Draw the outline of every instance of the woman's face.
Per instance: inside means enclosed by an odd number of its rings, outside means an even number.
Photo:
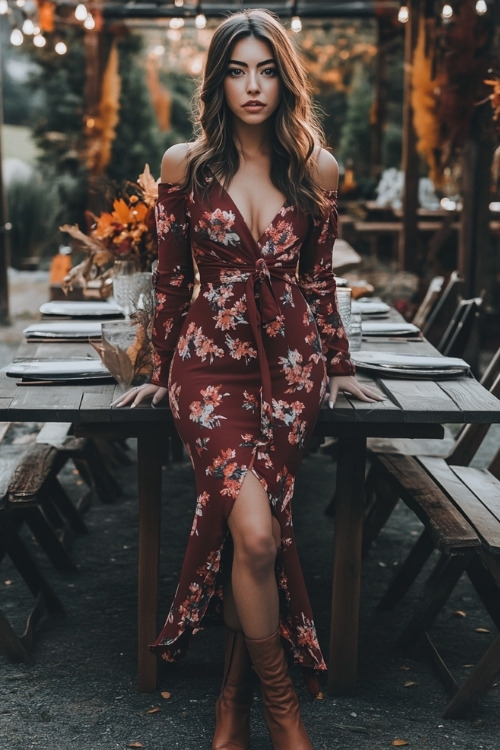
[[[224,92],[227,106],[236,118],[243,123],[250,125],[260,125],[269,119],[277,108],[280,100],[281,86],[276,65],[272,51],[268,44],[254,37],[247,37],[238,41],[233,48],[228,65],[224,82]]]

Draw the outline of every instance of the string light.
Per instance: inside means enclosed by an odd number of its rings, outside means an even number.
[[[82,22],[86,20],[88,14],[86,6],[82,3],[79,3],[76,8],[75,11],[75,17],[77,20]]]
[[[42,48],[46,45],[46,41],[45,37],[41,34],[37,33],[33,38],[33,44],[38,48]]]
[[[0,0],[0,15],[5,15],[8,13],[9,9],[7,0]]]
[[[89,12],[85,19],[83,25],[87,30],[92,30],[95,28],[96,24],[95,20],[92,14],[90,13]]]
[[[482,15],[486,14],[487,10],[488,10],[486,0],[477,0],[475,8],[476,12],[478,15]]]
[[[25,0],[16,0],[16,3],[19,8],[24,8],[25,4]]]
[[[200,12],[196,15],[195,20],[195,27],[198,29],[203,29],[206,27],[207,23],[206,17],[203,12]]]
[[[291,28],[295,33],[299,33],[302,29],[302,23],[300,17],[296,15],[292,17],[291,22]]]
[[[174,0],[174,3],[175,7],[183,7],[184,3],[184,0]]]
[[[67,45],[62,41],[58,41],[60,42],[57,42],[54,48],[54,49],[57,54],[62,55],[66,54],[68,50]]]
[[[443,20],[447,20],[451,19],[454,13],[452,6],[448,3],[445,3],[442,8],[441,12],[441,16]]]
[[[21,30],[17,28],[14,28],[11,33],[10,38],[10,43],[14,46],[19,46],[23,45],[24,37]]]
[[[408,5],[404,4],[400,6],[398,13],[398,20],[399,22],[404,24],[408,22],[409,18],[409,10]]]
[[[34,34],[35,32],[35,27],[33,22],[30,18],[26,18],[23,23],[22,27],[22,31],[24,35],[30,36]]]
[[[182,28],[184,25],[184,19],[179,17],[175,17],[170,20],[169,24],[170,28],[174,30],[178,30]]]

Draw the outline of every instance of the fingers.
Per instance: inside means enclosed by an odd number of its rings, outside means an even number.
[[[335,404],[338,393],[338,386],[336,382],[335,382],[331,385],[330,390],[329,399],[328,404],[330,409],[333,409]]]
[[[120,407],[124,406],[129,405],[133,408],[143,400],[146,395],[148,395],[146,389],[136,386],[120,396],[111,403],[111,407]]]

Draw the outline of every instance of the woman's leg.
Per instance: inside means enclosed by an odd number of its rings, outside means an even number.
[[[279,605],[275,566],[277,550],[275,534],[275,521],[272,516],[267,495],[258,479],[249,471],[245,478],[228,520],[228,524],[233,540],[233,557],[231,583],[234,609],[229,599],[228,614],[232,611],[232,619],[237,612],[237,617],[246,636],[252,638],[265,638],[277,630],[279,619]]]
[[[268,497],[258,479],[249,472],[246,476],[228,521],[234,548],[232,571],[232,593],[237,614],[242,627],[253,664],[261,682],[265,718],[272,741],[274,750],[313,750],[301,719],[298,699],[287,667],[285,655],[279,632],[279,604],[275,565],[277,551],[276,522],[271,513]]]

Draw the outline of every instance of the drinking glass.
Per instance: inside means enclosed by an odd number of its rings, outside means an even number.
[[[349,347],[351,351],[358,351],[361,349],[362,339],[362,317],[360,313],[351,313],[350,326],[350,330],[348,336],[349,343]]]
[[[338,310],[345,330],[348,337],[350,332],[351,314],[351,289],[348,287],[340,287],[336,289],[338,305]]]
[[[133,310],[134,300],[134,295],[133,291],[134,285],[134,280],[133,278],[137,271],[137,267],[134,261],[128,260],[122,260],[114,262],[113,291],[113,295],[116,302],[121,308],[125,318],[129,318]]]

